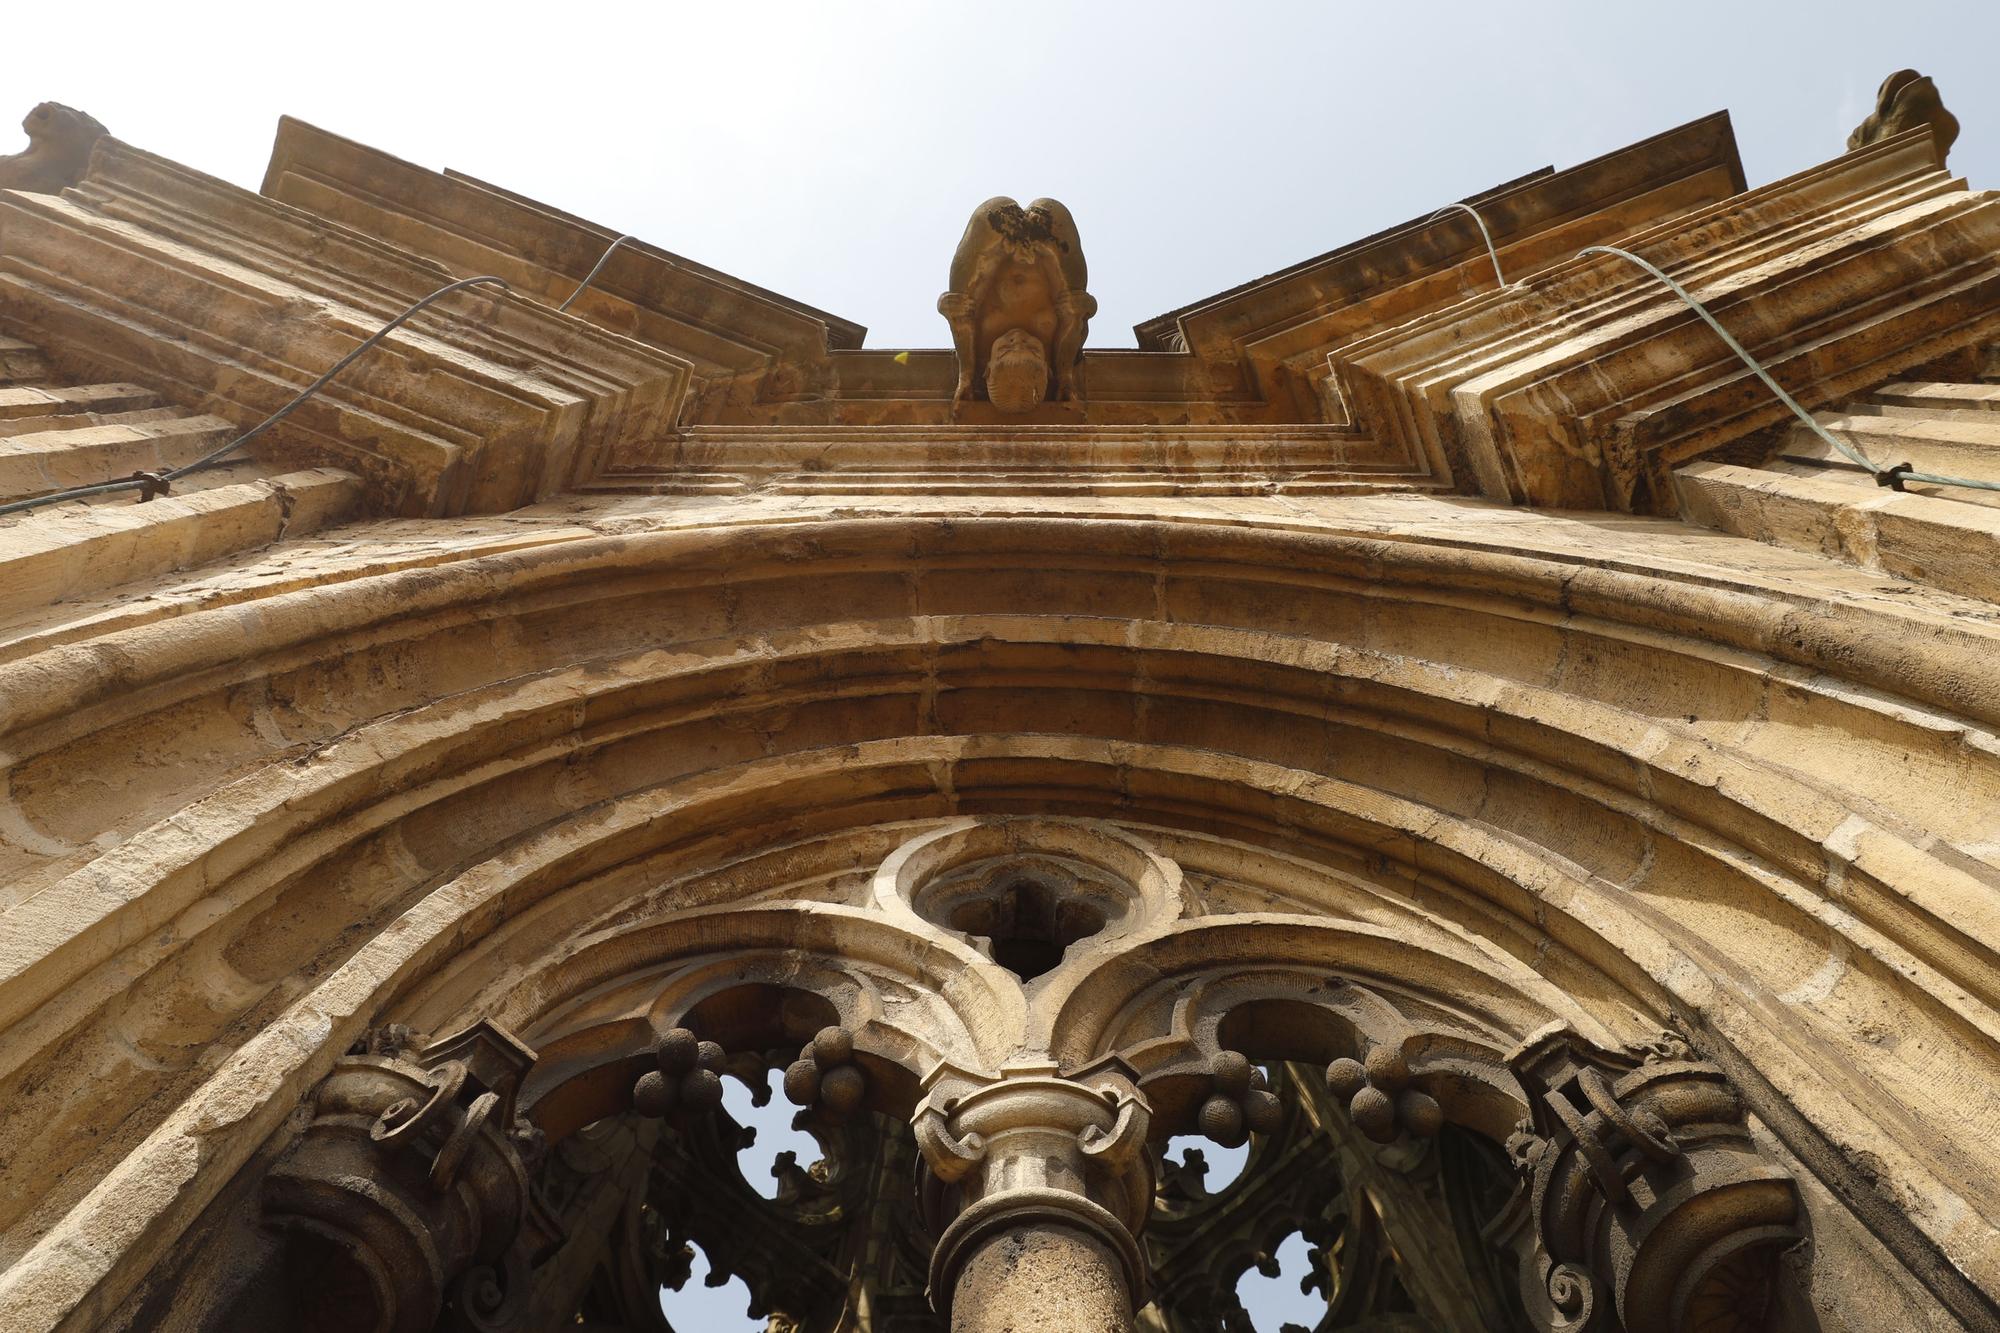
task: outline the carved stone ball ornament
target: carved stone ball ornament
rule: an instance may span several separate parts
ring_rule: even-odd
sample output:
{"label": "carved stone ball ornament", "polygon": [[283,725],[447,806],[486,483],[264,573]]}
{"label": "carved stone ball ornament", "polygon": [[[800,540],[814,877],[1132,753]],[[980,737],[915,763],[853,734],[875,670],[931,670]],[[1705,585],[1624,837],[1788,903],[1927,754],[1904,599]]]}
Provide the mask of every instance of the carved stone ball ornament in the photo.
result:
{"label": "carved stone ball ornament", "polygon": [[652,1049],[658,1068],[641,1075],[633,1086],[633,1105],[642,1114],[660,1118],[679,1112],[700,1114],[721,1105],[723,1091],[721,1077],[727,1054],[716,1042],[699,1040],[691,1030],[677,1027],[662,1034]]}
{"label": "carved stone ball ornament", "polygon": [[818,1109],[835,1118],[845,1117],[860,1107],[867,1091],[866,1077],[854,1060],[854,1036],[846,1028],[830,1026],[823,1029],[802,1048],[799,1059],[788,1066],[784,1073],[783,1086],[787,1099],[797,1106]]}
{"label": "carved stone ball ornament", "polygon": [[953,410],[970,399],[984,398],[1005,415],[1023,415],[1050,399],[1066,403],[1080,397],[1077,373],[1089,320],[1098,306],[1086,290],[1087,269],[1074,220],[1062,203],[1040,198],[1024,209],[1011,198],[997,197],[980,205],[970,220],[952,261],[948,287],[937,306],[950,325],[958,365]]}
{"label": "carved stone ball ornament", "polygon": [[1416,1138],[1434,1138],[1445,1124],[1442,1108],[1434,1098],[1411,1085],[1412,1072],[1402,1053],[1389,1045],[1376,1045],[1368,1050],[1363,1060],[1340,1058],[1330,1062],[1325,1073],[1329,1093],[1346,1105],[1354,1126],[1375,1143],[1388,1144],[1405,1132]]}
{"label": "carved stone ball ornament", "polygon": [[1274,1132],[1282,1121],[1283,1109],[1276,1095],[1270,1091],[1267,1075],[1240,1052],[1226,1049],[1211,1059],[1212,1090],[1196,1114],[1201,1133],[1228,1149],[1243,1145],[1250,1133],[1267,1134]]}

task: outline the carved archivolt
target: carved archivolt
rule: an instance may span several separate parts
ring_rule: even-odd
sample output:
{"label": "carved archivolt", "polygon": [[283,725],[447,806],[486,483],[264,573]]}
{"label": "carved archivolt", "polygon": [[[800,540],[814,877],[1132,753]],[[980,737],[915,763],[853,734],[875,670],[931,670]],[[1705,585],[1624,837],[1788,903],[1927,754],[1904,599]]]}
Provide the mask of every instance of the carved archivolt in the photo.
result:
{"label": "carved archivolt", "polygon": [[[1914,677],[1901,648],[1933,612],[1863,592],[1804,588],[1804,574],[1734,569],[1688,534],[1677,574],[1634,574],[1509,515],[1505,530],[1440,538],[1387,519],[1349,531],[1255,532],[1181,522],[1093,521],[1086,551],[1025,520],[938,526],[901,519],[564,537],[522,550],[516,532],[420,568],[328,551],[324,578],[158,619],[133,609],[108,649],[0,665],[13,706],[9,829],[25,829],[0,1007],[14,1031],[5,1126],[28,1149],[4,1165],[6,1224],[30,1253],[96,1256],[63,1265],[62,1310],[140,1298],[171,1238],[183,1233],[371,1024],[447,1033],[489,1016],[540,1054],[527,1088],[538,1124],[559,1139],[630,1097],[662,1032],[685,1025],[728,1050],[798,1050],[828,1025],[852,1032],[868,1110],[909,1114],[937,1065],[993,1076],[1024,1050],[1065,1076],[1118,1053],[1164,1134],[1196,1124],[1222,1051],[1324,1064],[1391,1046],[1449,1123],[1503,1140],[1529,1105],[1506,1081],[1505,1053],[1552,1019],[1613,1050],[1680,1015],[1705,1052],[1772,1109],[1771,1126],[1845,1207],[1873,1189],[1844,1151],[1868,1143],[1880,1175],[1904,1182],[1915,1236],[1976,1275],[1993,1250],[1963,1242],[1987,1185],[1957,1144],[1981,1138],[1992,1116],[1930,1096],[1935,1067],[1985,1067],[1976,859],[1999,786],[1982,741],[1994,718],[1987,629],[1957,624]],[[1034,809],[1130,850],[1053,847],[1017,885],[966,862],[931,901],[875,891],[889,857],[965,817]],[[146,736],[185,739],[170,786],[133,789],[115,812],[52,796],[51,774],[87,770]],[[1026,980],[993,955],[1008,930],[1056,961]],[[1158,893],[1119,857],[1170,861],[1180,888]],[[117,1141],[71,1133],[84,1104],[126,1126]],[[1694,695],[1733,700],[1727,726],[1670,707]],[[32,1256],[0,1278],[0,1309],[39,1271]],[[186,1178],[174,1193],[134,1191],[131,1181]]]}
{"label": "carved archivolt", "polygon": [[[1159,1146],[1173,1134],[1200,1133],[1228,1147],[1279,1130],[1286,1114],[1259,1061],[1324,1060],[1331,1107],[1375,1143],[1434,1139],[1452,1121],[1480,1133],[1518,1118],[1509,1146],[1524,1173],[1514,1248],[1528,1277],[1528,1311],[1550,1329],[1675,1330],[1723,1284],[1770,1300],[1776,1249],[1798,1240],[1796,1188],[1749,1143],[1740,1096],[1682,1044],[1638,1058],[1604,1053],[1559,1020],[1507,1055],[1504,1032],[1446,1004],[1456,998],[1451,962],[1402,945],[1402,968],[1389,970],[1322,919],[1221,917],[1182,963],[1158,949],[1204,921],[1184,870],[1140,833],[1102,821],[988,815],[915,828],[856,889],[854,906],[697,912],[662,925],[629,924],[564,957],[574,991],[530,1027],[540,1058],[492,1025],[423,1050],[418,1067],[393,1056],[350,1056],[319,1090],[317,1118],[267,1186],[268,1205],[285,1225],[338,1240],[354,1270],[378,1276],[379,1329],[423,1328],[445,1307],[499,1329],[553,1228],[524,1226],[538,1205],[516,1140],[566,1136],[626,1114],[664,1120],[675,1134],[697,1133],[719,1104],[725,1071],[752,1081],[800,1037],[783,1088],[807,1119],[832,1127],[863,1111],[909,1123],[919,1155],[931,1303],[944,1314],[988,1247],[1053,1230],[1083,1237],[1114,1261],[1127,1313],[1147,1303],[1150,1275],[1142,1234],[1154,1207]],[[382,1236],[376,1180],[411,1196]],[[615,956],[623,975],[592,983],[592,958]],[[491,1159],[488,1177],[459,1177],[468,1163]],[[413,1271],[396,1256],[431,1256]],[[1040,952],[1009,949],[1031,936]]]}

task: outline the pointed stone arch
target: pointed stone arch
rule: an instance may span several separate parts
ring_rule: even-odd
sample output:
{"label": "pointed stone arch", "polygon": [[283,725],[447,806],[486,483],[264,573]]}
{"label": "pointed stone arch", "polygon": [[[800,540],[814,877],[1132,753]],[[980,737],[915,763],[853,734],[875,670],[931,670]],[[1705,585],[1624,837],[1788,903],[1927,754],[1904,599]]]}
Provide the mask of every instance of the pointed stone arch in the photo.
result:
{"label": "pointed stone arch", "polygon": [[[936,959],[910,978],[999,996],[1001,979],[972,945],[911,941],[844,901],[912,830],[971,815],[1056,814],[1135,831],[1200,878],[1207,916],[1119,958],[1082,1004],[1121,1014],[1219,949],[1296,977],[1345,975],[1423,993],[1406,972],[1450,968],[1447,996],[1497,1050],[1556,1017],[1602,1045],[1636,1042],[1677,1023],[1742,1086],[1756,1117],[1827,1191],[1816,1206],[1857,1212],[1913,1264],[1980,1269],[1996,1201],[1962,1161],[1966,1109],[1936,1098],[1938,1067],[1994,1063],[1990,941],[1977,926],[1990,879],[1967,808],[2000,782],[1981,737],[1995,720],[1989,629],[1874,596],[1863,580],[1776,558],[1747,572],[1694,536],[1658,571],[1624,565],[1537,516],[1487,513],[1476,535],[1390,505],[1374,524],[1270,523],[1254,531],[1177,513],[1096,520],[850,518],[493,536],[459,554],[325,551],[312,575],[58,630],[0,667],[16,709],[5,817],[22,890],[10,905],[0,997],[17,1118],[51,1117],[89,1081],[92,1116],[120,1130],[92,1145],[58,1133],[15,1160],[7,1232],[21,1251],[0,1300],[74,1327],[141,1291],[176,1237],[260,1153],[282,1143],[298,1100],[370,1026],[400,1022],[434,1034],[498,1013],[525,1030],[576,997],[699,955],[703,934],[783,960]],[[169,757],[174,777],[124,792],[117,811],[63,794],[55,775],[144,742]],[[1909,1233],[1887,1235],[1854,1152],[1911,1195]],[[1956,809],[1901,776],[1912,763],[1968,796]],[[1092,1035],[1058,1058],[1079,1066],[1124,1044]]]}

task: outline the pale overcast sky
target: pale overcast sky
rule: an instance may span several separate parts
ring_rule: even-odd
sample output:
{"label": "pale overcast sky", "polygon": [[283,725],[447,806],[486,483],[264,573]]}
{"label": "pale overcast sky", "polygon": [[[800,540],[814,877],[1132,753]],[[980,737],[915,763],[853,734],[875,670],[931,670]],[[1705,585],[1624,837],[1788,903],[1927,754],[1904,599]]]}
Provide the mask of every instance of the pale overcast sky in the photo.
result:
{"label": "pale overcast sky", "polygon": [[1932,75],[1965,127],[1951,165],[1976,186],[2000,187],[2000,0],[1594,3],[975,3],[437,4],[352,0],[337,6],[193,3],[8,6],[9,59],[7,118],[46,98],[84,108],[131,142],[254,189],[282,112],[431,167],[453,166],[868,325],[870,346],[948,344],[934,303],[969,210],[992,194],[1060,197],[1077,216],[1100,309],[1091,345],[1130,346],[1132,324],[1544,165],[1568,166],[1726,106],[1753,185],[1837,155],[1886,74],[1905,65]]}

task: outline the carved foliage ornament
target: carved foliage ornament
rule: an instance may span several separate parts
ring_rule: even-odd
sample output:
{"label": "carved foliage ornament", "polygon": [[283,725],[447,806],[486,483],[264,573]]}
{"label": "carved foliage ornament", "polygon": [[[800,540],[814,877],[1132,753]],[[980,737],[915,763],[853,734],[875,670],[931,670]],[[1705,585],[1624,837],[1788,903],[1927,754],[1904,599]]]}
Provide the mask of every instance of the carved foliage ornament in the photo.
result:
{"label": "carved foliage ornament", "polygon": [[1509,1058],[1532,1111],[1509,1141],[1508,1150],[1522,1176],[1528,1236],[1515,1238],[1523,1256],[1523,1297],[1543,1326],[1561,1333],[1701,1333],[1761,1329],[1775,1293],[1781,1252],[1801,1240],[1799,1200],[1794,1180],[1762,1159],[1750,1141],[1743,1102],[1717,1067],[1696,1057],[1683,1040],[1670,1035],[1639,1051],[1606,1052],[1557,1027],[1530,1039]]}
{"label": "carved foliage ornament", "polygon": [[1282,1275],[1277,1251],[1295,1233],[1308,1244],[1307,1265],[1298,1289],[1325,1299],[1325,1314],[1311,1323],[1315,1332],[1364,1327],[1376,1333],[1419,1325],[1411,1310],[1400,1262],[1366,1189],[1350,1189],[1340,1152],[1301,1078],[1310,1067],[1274,1062],[1262,1088],[1253,1079],[1247,1091],[1269,1096],[1278,1118],[1273,1124],[1263,1111],[1242,1174],[1217,1190],[1207,1187],[1208,1166],[1200,1150],[1189,1148],[1184,1161],[1161,1160],[1161,1184],[1143,1240],[1152,1272],[1154,1301],[1139,1321],[1145,1333],[1257,1333],[1238,1291],[1241,1280],[1252,1269],[1272,1278]]}
{"label": "carved foliage ornament", "polygon": [[530,1181],[544,1151],[540,1133],[516,1116],[516,1094],[536,1055],[497,1024],[484,1022],[411,1053],[400,1029],[370,1034],[315,1090],[310,1124],[264,1182],[265,1218],[286,1233],[303,1328],[359,1333],[426,1333],[446,1314],[446,1327],[473,1330],[507,1329],[525,1296],[526,1274],[561,1239],[554,1222],[533,1196]]}

